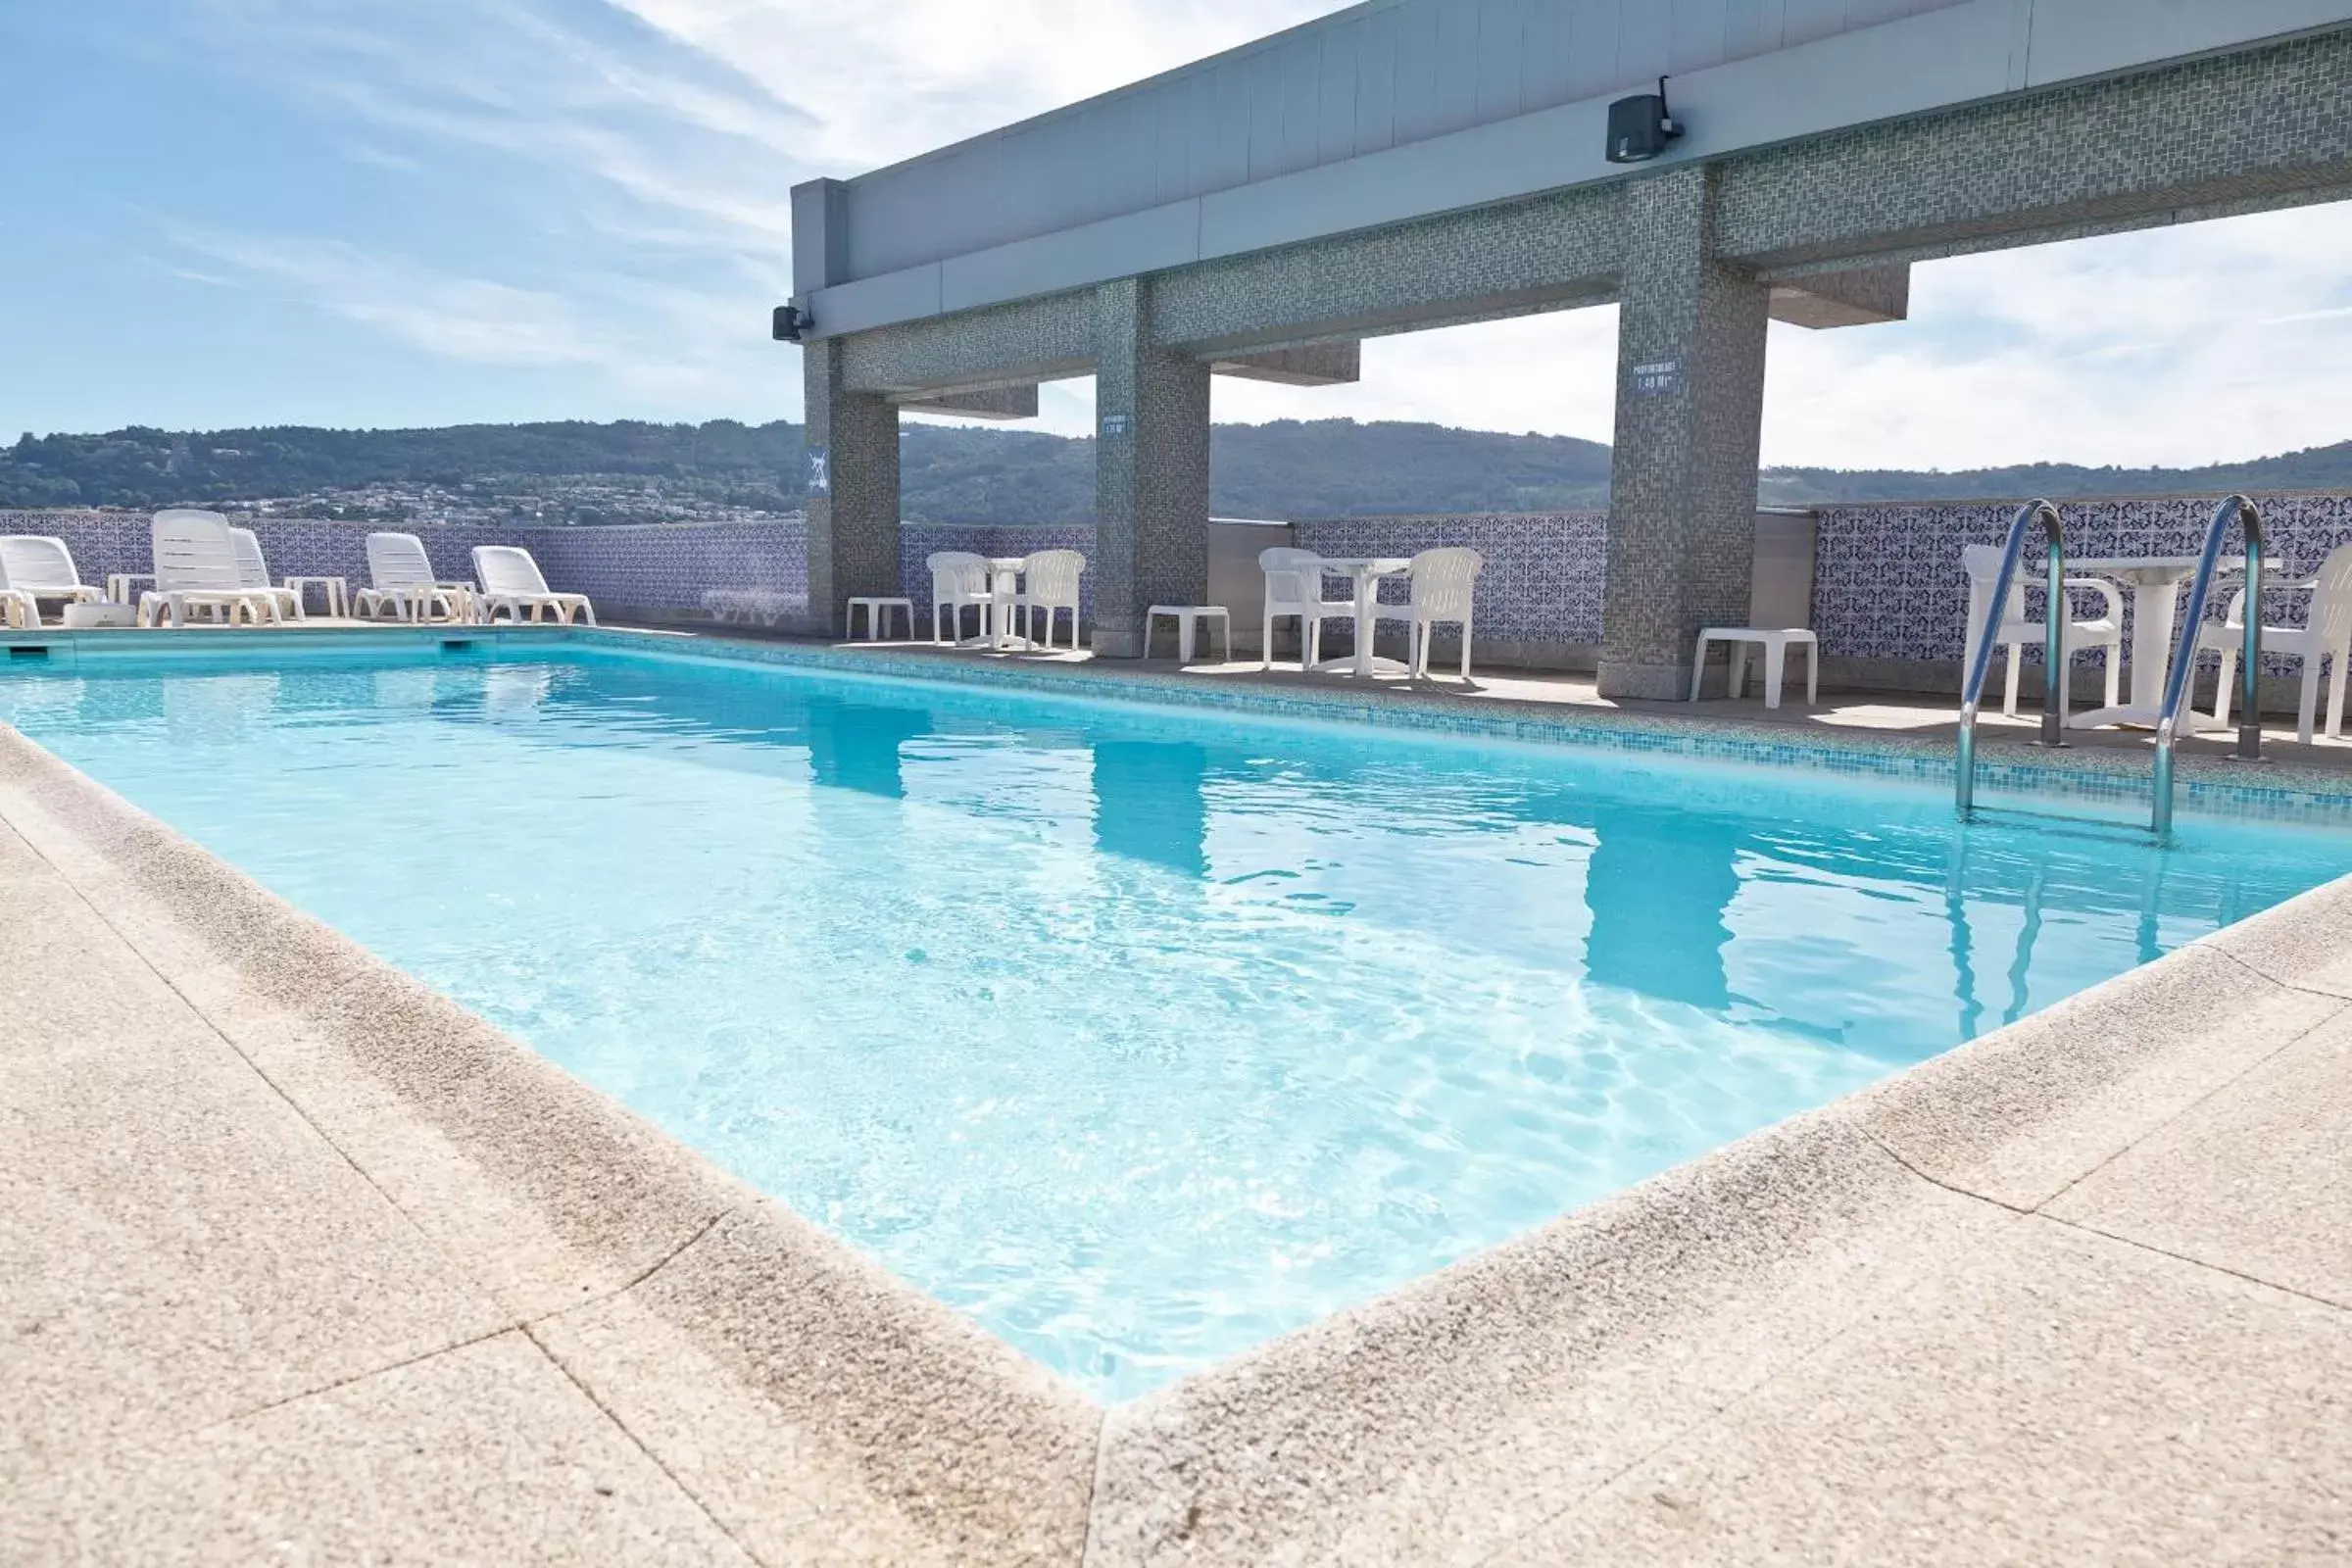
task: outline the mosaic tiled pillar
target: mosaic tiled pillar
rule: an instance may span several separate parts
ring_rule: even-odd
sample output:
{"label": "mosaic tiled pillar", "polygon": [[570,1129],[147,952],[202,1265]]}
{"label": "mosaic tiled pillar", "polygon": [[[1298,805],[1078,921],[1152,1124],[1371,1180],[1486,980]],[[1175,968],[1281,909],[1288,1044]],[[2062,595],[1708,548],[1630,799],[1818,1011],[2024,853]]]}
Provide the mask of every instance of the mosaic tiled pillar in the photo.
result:
{"label": "mosaic tiled pillar", "polygon": [[1599,690],[1608,697],[1672,698],[1689,694],[1694,636],[1703,624],[1743,624],[1748,614],[1769,299],[1769,287],[1710,256],[1717,177],[1711,168],[1691,166],[1631,182],[1626,189],[1627,241],[1620,309],[1619,372]]}
{"label": "mosaic tiled pillar", "polygon": [[828,339],[807,345],[803,350],[806,390],[806,489],[808,629],[839,636],[845,632],[845,605],[850,596],[899,595],[900,455],[898,408],[879,395],[847,391],[842,370],[842,340]]}
{"label": "mosaic tiled pillar", "polygon": [[1207,363],[1153,344],[1151,331],[1152,280],[1132,278],[1101,285],[1095,290],[1098,426],[1097,549],[1093,562],[1095,616],[1093,647],[1100,656],[1139,658],[1145,651],[1147,608],[1154,603],[1204,604],[1207,590],[1210,374]]}

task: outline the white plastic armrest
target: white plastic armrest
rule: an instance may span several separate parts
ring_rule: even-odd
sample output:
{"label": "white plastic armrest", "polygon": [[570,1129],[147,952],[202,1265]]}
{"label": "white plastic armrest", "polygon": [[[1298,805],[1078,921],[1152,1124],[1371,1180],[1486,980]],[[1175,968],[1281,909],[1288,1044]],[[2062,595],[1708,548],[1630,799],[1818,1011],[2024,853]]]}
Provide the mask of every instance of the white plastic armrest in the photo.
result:
{"label": "white plastic armrest", "polygon": [[2121,625],[2123,613],[2122,594],[2115,584],[2103,578],[2084,577],[2064,579],[2065,588],[2095,591],[2101,595],[2105,608],[2104,616]]}

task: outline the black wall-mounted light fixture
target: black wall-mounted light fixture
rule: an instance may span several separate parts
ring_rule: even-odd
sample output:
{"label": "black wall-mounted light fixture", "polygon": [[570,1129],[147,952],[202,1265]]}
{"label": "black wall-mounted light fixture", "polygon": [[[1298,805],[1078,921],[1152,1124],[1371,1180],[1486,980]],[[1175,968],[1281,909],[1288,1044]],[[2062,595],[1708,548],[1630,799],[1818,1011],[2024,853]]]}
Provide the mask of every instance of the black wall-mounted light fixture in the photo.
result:
{"label": "black wall-mounted light fixture", "polygon": [[1632,96],[1612,102],[1608,110],[1606,159],[1614,164],[1630,164],[1649,161],[1666,151],[1669,144],[1684,133],[1684,127],[1672,118],[1667,103],[1664,76],[1660,77],[1656,94]]}
{"label": "black wall-mounted light fixture", "polygon": [[803,342],[804,333],[813,326],[812,320],[802,313],[797,306],[788,304],[775,307],[772,314],[771,336],[774,341],[797,343]]}

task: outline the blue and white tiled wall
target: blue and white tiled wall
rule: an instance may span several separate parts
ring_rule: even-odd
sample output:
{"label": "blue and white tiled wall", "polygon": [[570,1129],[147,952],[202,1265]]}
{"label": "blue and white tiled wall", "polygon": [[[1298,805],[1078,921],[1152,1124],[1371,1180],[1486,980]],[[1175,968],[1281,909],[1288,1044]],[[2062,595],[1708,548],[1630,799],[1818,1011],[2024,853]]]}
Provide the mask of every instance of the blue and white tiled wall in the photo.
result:
{"label": "blue and white tiled wall", "polygon": [[[2002,542],[2017,509],[2015,502],[1828,507],[1818,511],[1813,621],[1826,657],[1957,666],[1963,657],[1968,582],[1959,558],[1964,544]],[[2060,508],[2070,560],[2109,556],[2191,556],[2198,551],[2218,502],[2202,497],[2062,502]],[[2352,494],[2304,494],[2261,497],[2271,564],[2280,576],[2313,571],[2333,547],[2352,541]],[[2266,602],[2272,619],[2299,620],[2302,612],[2290,595],[2273,593]],[[2225,548],[2232,555],[2240,548],[2233,529]]]}
{"label": "blue and white tiled wall", "polygon": [[[1095,530],[1091,524],[1007,525],[906,523],[901,531],[902,592],[914,604],[918,636],[929,637],[933,623],[929,598],[933,585],[926,559],[935,552],[961,552],[992,558],[1019,557],[1046,550],[1077,550],[1092,562],[1095,552]],[[1094,602],[1094,575],[1091,569],[1080,580],[1081,621],[1091,623]]]}
{"label": "blue and white tiled wall", "polygon": [[[782,624],[806,606],[806,532],[797,518],[777,521],[583,528],[420,525],[410,528],[423,542],[439,577],[465,581],[474,576],[469,552],[479,544],[518,544],[531,551],[553,588],[587,593],[605,612]],[[0,512],[0,532],[52,534],[65,539],[83,580],[98,585],[111,573],[152,570],[150,519],[146,516],[95,512]],[[365,539],[377,525],[331,520],[265,517],[238,519],[255,530],[273,576],[341,575],[355,588],[368,581]]]}
{"label": "blue and white tiled wall", "polygon": [[[470,577],[469,549],[479,543],[517,543],[533,551],[554,587],[587,593],[615,616],[786,624],[806,607],[806,532],[797,518],[772,521],[616,527],[416,527],[441,574]],[[1964,544],[2001,540],[2016,508],[2010,503],[1836,506],[1819,511],[1811,620],[1830,659],[1955,667],[1962,657],[1967,585],[1959,561]],[[1477,595],[1480,641],[1571,647],[1598,643],[1605,577],[1606,516],[1591,513],[1348,518],[1298,522],[1298,543],[1328,555],[1406,555],[1438,545],[1471,545],[1488,558]],[[2210,497],[2063,503],[2070,556],[2186,555],[2195,552],[2216,504]],[[1058,547],[1094,554],[1090,525],[1006,526],[909,524],[902,531],[903,591],[920,608],[930,592],[925,557],[939,549],[1004,557]],[[86,581],[150,568],[149,519],[121,513],[0,513],[0,530],[64,536]],[[366,524],[264,517],[254,522],[274,575],[333,574],[364,583]],[[2352,493],[2263,497],[2274,562],[2307,573],[2334,547],[2352,541]],[[2289,598],[2279,594],[2270,607],[2275,617],[2300,616]]]}

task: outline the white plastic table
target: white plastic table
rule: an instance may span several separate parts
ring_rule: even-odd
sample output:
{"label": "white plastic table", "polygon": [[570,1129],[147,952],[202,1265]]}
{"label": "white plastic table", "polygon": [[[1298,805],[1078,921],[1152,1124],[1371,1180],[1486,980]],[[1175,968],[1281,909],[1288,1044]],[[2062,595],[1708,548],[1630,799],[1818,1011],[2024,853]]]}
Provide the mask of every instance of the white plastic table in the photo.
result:
{"label": "white plastic table", "polygon": [[292,575],[284,578],[281,586],[297,595],[298,607],[307,588],[318,586],[324,594],[327,615],[348,619],[350,612],[347,579],[339,575]]}
{"label": "white plastic table", "polygon": [[1377,600],[1377,585],[1381,578],[1409,571],[1410,558],[1344,558],[1324,557],[1319,564],[1326,572],[1350,576],[1353,582],[1354,650],[1349,657],[1319,662],[1312,667],[1318,671],[1339,671],[1365,678],[1381,672],[1399,673],[1407,667],[1398,661],[1376,659],[1373,650],[1373,610]]}
{"label": "white plastic table", "polygon": [[[2130,642],[2130,687],[2126,703],[2075,714],[2069,727],[2089,728],[2116,725],[2154,727],[2159,723],[2170,661],[2176,649],[2180,589],[2197,572],[2197,557],[2118,557],[2069,560],[2068,571],[2111,578],[2128,589],[2132,607],[2132,629]],[[2217,563],[2217,573],[2243,573],[2243,557],[2224,559]]]}
{"label": "white plastic table", "polygon": [[980,636],[957,642],[957,647],[997,651],[1018,651],[1030,649],[1033,645],[1024,632],[1012,629],[1019,576],[1026,564],[1026,557],[990,558],[987,563],[991,573],[992,604],[986,609]]}
{"label": "white plastic table", "polygon": [[132,585],[139,583],[153,584],[156,579],[152,573],[110,573],[107,578],[107,598],[109,602],[121,604],[134,603],[136,596],[132,590]]}

